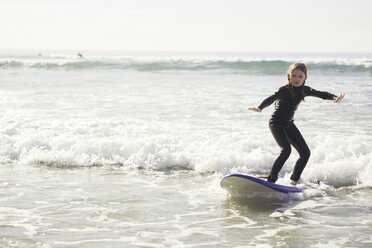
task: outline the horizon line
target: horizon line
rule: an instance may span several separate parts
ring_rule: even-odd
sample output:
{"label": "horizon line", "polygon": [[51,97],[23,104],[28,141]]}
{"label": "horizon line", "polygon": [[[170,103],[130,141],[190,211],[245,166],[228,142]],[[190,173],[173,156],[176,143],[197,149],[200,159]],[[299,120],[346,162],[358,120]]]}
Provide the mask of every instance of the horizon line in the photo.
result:
{"label": "horizon line", "polygon": [[344,52],[336,51],[332,51],[328,52],[322,51],[264,51],[232,50],[183,50],[179,49],[175,50],[175,49],[166,50],[154,49],[155,50],[147,49],[127,49],[129,50],[121,49],[107,49],[103,48],[89,49],[67,48],[0,48],[0,51],[29,51],[29,52],[33,51],[37,52],[48,51],[57,51],[72,52],[76,53],[81,52],[118,52],[141,53],[201,53],[233,53],[239,54],[237,53],[254,54],[349,54],[360,55],[364,54],[368,55],[372,55],[372,50],[371,52],[349,51],[342,51]]}

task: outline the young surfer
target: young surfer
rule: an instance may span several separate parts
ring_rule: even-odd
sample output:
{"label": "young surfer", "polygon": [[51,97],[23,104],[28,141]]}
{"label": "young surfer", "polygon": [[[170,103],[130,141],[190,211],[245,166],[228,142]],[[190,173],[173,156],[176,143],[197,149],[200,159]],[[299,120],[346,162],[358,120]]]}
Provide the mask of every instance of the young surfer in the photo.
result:
{"label": "young surfer", "polygon": [[294,63],[289,68],[287,73],[288,83],[280,88],[274,94],[263,101],[257,108],[253,107],[248,109],[253,111],[260,112],[275,101],[275,110],[272,115],[269,124],[270,130],[281,150],[280,154],[273,164],[271,171],[267,179],[267,181],[275,183],[278,178],[278,175],[284,164],[291,152],[291,145],[297,150],[300,156],[295,165],[291,178],[291,184],[296,185],[307,162],[310,156],[310,151],[303,137],[297,128],[294,123],[293,117],[296,110],[301,101],[304,101],[305,96],[313,96],[321,98],[325,100],[333,100],[334,103],[340,102],[344,98],[344,94],[340,94],[339,96],[326,92],[318,91],[307,86],[305,86],[305,81],[307,78],[307,67],[302,63]]}

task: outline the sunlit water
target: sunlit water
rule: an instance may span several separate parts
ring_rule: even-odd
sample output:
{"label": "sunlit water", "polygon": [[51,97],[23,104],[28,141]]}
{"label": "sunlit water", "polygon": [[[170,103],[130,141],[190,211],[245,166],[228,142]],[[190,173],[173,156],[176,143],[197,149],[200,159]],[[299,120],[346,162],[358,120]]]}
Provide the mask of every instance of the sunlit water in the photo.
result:
{"label": "sunlit water", "polygon": [[[251,68],[253,64],[218,64],[221,68],[207,69],[210,64],[188,69],[179,60],[176,68],[157,68],[165,65],[154,62],[149,70],[144,64],[126,69],[121,66],[90,68],[90,63],[68,68],[59,64],[35,62],[39,58],[17,57],[22,63],[16,65],[7,57],[0,72],[0,126],[0,246],[5,247],[370,247],[372,230],[372,136],[372,80],[367,69],[345,67],[355,73],[320,71],[309,75],[307,84],[313,88],[338,94],[343,92],[347,95],[341,104],[309,97],[300,106],[295,116],[295,121],[313,152],[301,178],[306,182],[320,181],[320,188],[288,197],[283,201],[231,197],[219,185],[221,178],[229,173],[244,173],[252,175],[267,175],[279,150],[267,127],[273,105],[259,114],[247,111],[247,107],[256,106],[285,82],[285,70],[268,74],[251,72],[245,74],[244,67]],[[294,151],[280,174],[279,183],[287,184],[297,155]],[[192,67],[201,62],[193,59]],[[334,65],[333,70],[342,68]],[[314,68],[322,67],[313,63]]]}

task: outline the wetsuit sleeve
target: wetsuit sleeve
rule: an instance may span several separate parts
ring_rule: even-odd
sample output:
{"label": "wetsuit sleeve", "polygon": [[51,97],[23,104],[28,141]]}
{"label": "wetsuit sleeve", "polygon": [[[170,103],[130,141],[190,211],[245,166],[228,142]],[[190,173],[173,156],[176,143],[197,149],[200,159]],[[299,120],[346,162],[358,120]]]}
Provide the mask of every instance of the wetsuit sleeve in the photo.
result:
{"label": "wetsuit sleeve", "polygon": [[310,87],[306,86],[305,87],[305,95],[308,96],[312,96],[320,98],[326,100],[334,100],[335,96],[336,98],[337,96],[328,92],[322,91],[318,91]]}
{"label": "wetsuit sleeve", "polygon": [[271,105],[272,103],[278,99],[281,94],[281,89],[280,89],[272,95],[265,99],[258,107],[261,111],[262,110],[267,107]]}

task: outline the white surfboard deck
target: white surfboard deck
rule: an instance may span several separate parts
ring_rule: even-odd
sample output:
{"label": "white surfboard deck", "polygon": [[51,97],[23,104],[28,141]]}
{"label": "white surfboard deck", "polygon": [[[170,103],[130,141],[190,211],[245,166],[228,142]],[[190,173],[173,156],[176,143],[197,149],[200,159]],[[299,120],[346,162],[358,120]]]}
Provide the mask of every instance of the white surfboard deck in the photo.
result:
{"label": "white surfboard deck", "polygon": [[234,194],[241,194],[250,195],[248,194],[257,195],[264,195],[269,193],[278,192],[284,194],[299,193],[309,188],[308,186],[289,186],[268,182],[259,178],[241,174],[232,174],[225,177],[221,180],[221,187],[228,191],[229,193]]}

